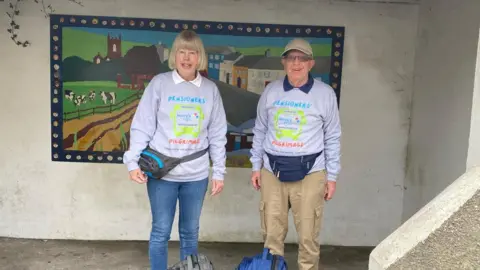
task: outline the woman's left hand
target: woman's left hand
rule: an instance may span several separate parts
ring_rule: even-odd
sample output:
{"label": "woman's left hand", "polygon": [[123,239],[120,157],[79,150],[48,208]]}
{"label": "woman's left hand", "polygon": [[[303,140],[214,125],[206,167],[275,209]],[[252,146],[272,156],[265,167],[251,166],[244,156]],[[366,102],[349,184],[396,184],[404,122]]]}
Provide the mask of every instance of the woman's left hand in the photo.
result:
{"label": "woman's left hand", "polygon": [[211,195],[213,196],[220,193],[223,189],[224,183],[225,182],[221,180],[217,180],[213,179],[212,182],[212,191]]}

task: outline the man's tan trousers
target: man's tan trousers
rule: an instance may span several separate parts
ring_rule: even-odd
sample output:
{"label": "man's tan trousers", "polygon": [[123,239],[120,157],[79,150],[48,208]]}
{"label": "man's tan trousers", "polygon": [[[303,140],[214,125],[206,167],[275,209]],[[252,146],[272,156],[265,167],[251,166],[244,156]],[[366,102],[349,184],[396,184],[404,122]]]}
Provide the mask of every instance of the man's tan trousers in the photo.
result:
{"label": "man's tan trousers", "polygon": [[289,203],[290,203],[298,236],[299,242],[298,266],[299,270],[318,270],[319,266],[320,252],[320,245],[318,239],[322,223],[326,178],[326,174],[325,170],[312,173],[306,176],[303,180],[295,182],[280,182],[272,173],[265,169],[261,169],[261,190],[260,213],[261,226],[263,234],[264,246],[270,249],[272,254],[284,255],[284,242],[288,229],[288,221]]}

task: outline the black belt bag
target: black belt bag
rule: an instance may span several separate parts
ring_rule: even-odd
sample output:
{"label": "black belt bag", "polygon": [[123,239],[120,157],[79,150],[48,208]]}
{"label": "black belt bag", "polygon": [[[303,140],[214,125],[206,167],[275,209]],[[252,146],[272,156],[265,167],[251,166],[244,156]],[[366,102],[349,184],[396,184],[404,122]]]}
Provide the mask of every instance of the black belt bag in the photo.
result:
{"label": "black belt bag", "polygon": [[321,155],[323,151],[310,155],[298,156],[278,156],[266,153],[268,157],[270,166],[274,174],[280,181],[285,182],[290,182],[299,181],[305,178],[305,176],[309,173],[315,162],[317,157]]}
{"label": "black belt bag", "polygon": [[180,158],[166,156],[156,151],[149,147],[141,153],[139,161],[138,162],[140,169],[144,172],[150,177],[158,180],[162,178],[178,165],[181,163],[193,160],[202,156],[208,151],[208,147],[202,150]]}

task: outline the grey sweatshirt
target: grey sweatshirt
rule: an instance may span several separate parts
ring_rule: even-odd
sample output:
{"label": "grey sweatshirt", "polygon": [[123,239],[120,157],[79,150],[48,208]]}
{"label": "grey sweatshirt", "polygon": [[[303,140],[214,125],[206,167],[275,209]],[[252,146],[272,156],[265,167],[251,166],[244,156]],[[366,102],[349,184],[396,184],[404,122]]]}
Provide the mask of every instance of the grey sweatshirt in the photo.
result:
{"label": "grey sweatshirt", "polygon": [[340,171],[340,144],[341,128],[336,96],[332,88],[328,85],[314,78],[312,89],[306,93],[297,88],[288,91],[284,91],[284,80],[272,81],[265,89],[260,98],[257,110],[257,117],[253,131],[254,135],[251,153],[251,160],[254,172],[261,169],[263,160],[263,165],[267,170],[272,171],[265,151],[273,155],[286,156],[298,156],[316,153],[325,150],[316,160],[311,172],[326,169],[328,180],[335,182]]}
{"label": "grey sweatshirt", "polygon": [[203,149],[209,146],[209,153],[197,159],[180,164],[164,177],[165,180],[176,181],[190,181],[201,180],[209,176],[209,156],[212,160],[213,166],[212,178],[216,180],[223,180],[226,172],[226,142],[227,122],[222,100],[217,85],[199,74],[194,81],[188,82],[182,79],[175,70],[157,75],[152,79],[145,90],[139,103],[131,125],[130,134],[130,149],[124,153],[124,161],[129,171],[139,168],[138,161],[141,153],[148,145],[157,151],[171,157],[181,157]]}

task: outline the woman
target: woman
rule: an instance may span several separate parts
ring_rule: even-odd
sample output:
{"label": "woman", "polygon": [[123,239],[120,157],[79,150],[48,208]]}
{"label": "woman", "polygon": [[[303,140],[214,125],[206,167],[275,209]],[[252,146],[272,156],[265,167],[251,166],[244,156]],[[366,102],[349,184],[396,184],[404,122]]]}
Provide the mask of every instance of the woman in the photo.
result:
{"label": "woman", "polygon": [[[197,254],[198,244],[199,220],[208,183],[210,157],[212,161],[212,196],[222,191],[225,171],[226,156],[225,152],[227,125],[223,103],[216,84],[201,75],[199,71],[207,69],[207,59],[202,41],[195,32],[187,30],[180,33],[175,39],[171,49],[168,62],[172,71],[156,75],[147,86],[140,101],[131,124],[130,135],[130,149],[124,154],[124,162],[127,166],[131,180],[140,183],[146,183],[152,214],[152,225],[149,244],[149,256],[152,269],[166,270],[167,266],[168,252],[168,243],[175,214],[177,198],[179,202],[180,259],[184,260],[188,254]],[[199,158],[180,164],[160,180],[149,178],[139,168],[138,162],[141,152],[148,146],[165,155],[172,157],[182,157],[209,147],[208,152]]]}

